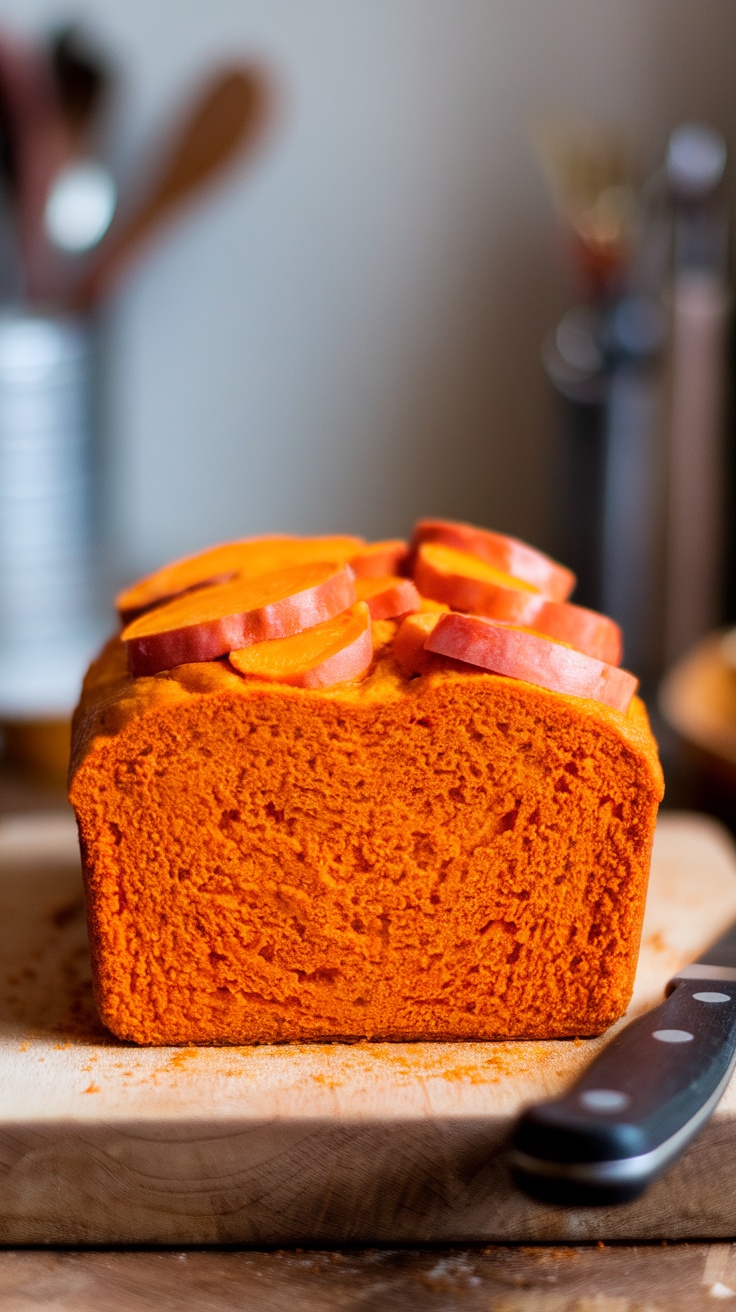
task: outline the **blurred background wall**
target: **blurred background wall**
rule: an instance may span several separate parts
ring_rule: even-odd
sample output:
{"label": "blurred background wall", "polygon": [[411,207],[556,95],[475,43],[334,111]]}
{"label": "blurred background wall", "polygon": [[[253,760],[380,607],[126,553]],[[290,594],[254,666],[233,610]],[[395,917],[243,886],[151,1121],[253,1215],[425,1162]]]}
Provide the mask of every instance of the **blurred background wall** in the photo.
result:
{"label": "blurred background wall", "polygon": [[91,23],[117,55],[126,80],[122,171],[211,62],[222,56],[255,55],[270,67],[281,88],[280,118],[260,156],[193,211],[140,264],[104,324],[107,520],[117,577],[140,573],[162,560],[214,540],[267,530],[356,530],[376,537],[405,532],[416,515],[434,513],[477,520],[548,546],[550,469],[555,457],[550,393],[539,363],[540,339],[574,294],[556,239],[551,207],[529,146],[529,119],[548,107],[584,111],[632,132],[646,165],[657,163],[672,125],[684,118],[705,119],[732,141],[736,104],[736,6],[729,0],[388,0],[76,0],[0,0],[0,20],[26,29],[72,17]]}

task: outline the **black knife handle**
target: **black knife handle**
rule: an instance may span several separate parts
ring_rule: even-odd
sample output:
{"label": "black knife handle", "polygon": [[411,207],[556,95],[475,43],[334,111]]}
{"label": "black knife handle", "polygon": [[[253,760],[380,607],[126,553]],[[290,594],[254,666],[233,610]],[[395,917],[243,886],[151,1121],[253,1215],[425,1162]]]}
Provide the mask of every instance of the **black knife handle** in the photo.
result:
{"label": "black knife handle", "polygon": [[706,978],[674,978],[665,1002],[623,1028],[563,1097],[529,1107],[517,1122],[512,1136],[511,1165],[515,1180],[526,1192],[543,1201],[571,1205],[602,1205],[629,1201],[637,1196],[675,1159],[712,1112],[726,1087],[736,1060],[736,970],[731,980],[713,979],[707,967],[702,970]]}

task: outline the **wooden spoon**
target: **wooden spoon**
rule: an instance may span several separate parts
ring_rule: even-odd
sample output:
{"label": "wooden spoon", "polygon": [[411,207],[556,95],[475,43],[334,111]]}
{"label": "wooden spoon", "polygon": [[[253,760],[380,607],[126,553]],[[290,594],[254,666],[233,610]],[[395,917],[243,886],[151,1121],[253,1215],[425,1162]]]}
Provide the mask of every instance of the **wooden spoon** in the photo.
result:
{"label": "wooden spoon", "polygon": [[[77,24],[67,24],[55,33],[50,43],[49,53],[57,100],[69,141],[69,159],[54,178],[47,196],[44,215],[46,236],[50,244],[59,251],[59,289],[71,283],[69,257],[75,259],[98,243],[110,226],[117,203],[117,191],[113,174],[108,164],[98,157],[94,144],[99,118],[109,96],[113,79],[111,64]],[[79,264],[70,266],[75,271],[79,269]]]}
{"label": "wooden spoon", "polygon": [[246,146],[254,144],[264,124],[270,99],[269,88],[261,71],[243,68],[219,71],[204,88],[190,114],[176,134],[150,191],[139,206],[126,218],[115,221],[71,295],[74,308],[84,311],[103,300],[118,282],[128,262],[172,212],[228,163]]}

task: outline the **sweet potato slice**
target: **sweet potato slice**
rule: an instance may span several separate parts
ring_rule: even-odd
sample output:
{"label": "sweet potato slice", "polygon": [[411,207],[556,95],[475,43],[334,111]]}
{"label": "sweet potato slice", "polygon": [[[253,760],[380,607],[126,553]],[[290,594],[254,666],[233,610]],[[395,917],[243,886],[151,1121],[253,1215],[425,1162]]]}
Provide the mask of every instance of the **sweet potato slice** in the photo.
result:
{"label": "sweet potato slice", "polygon": [[422,595],[458,610],[485,614],[487,607],[492,605],[502,612],[493,617],[516,623],[527,607],[529,599],[542,601],[543,597],[539,590],[522,580],[517,579],[469,554],[440,544],[422,543],[417,549],[413,570],[414,579]]}
{"label": "sweet potato slice", "polygon": [[416,524],[410,546],[412,553],[422,542],[437,543],[472,554],[500,571],[531,584],[551,600],[566,601],[576,584],[575,575],[568,569],[541,552],[518,539],[460,522],[438,519],[424,519]]}
{"label": "sweet potato slice", "polygon": [[421,599],[415,584],[409,579],[388,576],[383,578],[357,578],[356,583],[356,597],[366,603],[374,620],[389,619],[416,611],[420,609]]}
{"label": "sweet potato slice", "polygon": [[121,635],[127,646],[128,668],[132,676],[149,675],[184,663],[208,661],[259,641],[287,637],[331,618],[355,603],[355,582],[349,566],[326,563],[313,563],[200,589],[177,598],[140,616],[124,629]]}
{"label": "sweet potato slice", "polygon": [[530,617],[524,626],[555,640],[566,643],[589,656],[612,665],[620,665],[623,654],[623,641],[621,629],[611,618],[598,612],[569,603],[543,601],[534,616],[530,607]]}
{"label": "sweet potato slice", "polygon": [[556,692],[593,699],[622,712],[626,712],[638,684],[637,679],[627,671],[590,657],[572,648],[525,629],[502,624],[479,616],[452,613],[440,617],[425,642],[425,649],[509,677],[519,679]]}
{"label": "sweet potato slice", "polygon": [[414,569],[417,582],[423,593],[447,603],[456,609],[524,627],[569,644],[588,655],[611,664],[619,664],[622,656],[622,637],[620,628],[612,619],[599,613],[570,603],[551,601],[528,584],[504,574],[470,554],[436,544],[424,543],[417,550]]}
{"label": "sweet potato slice", "polygon": [[381,578],[401,573],[408,558],[408,544],[403,540],[386,540],[367,544],[354,556],[350,558],[350,564],[357,578]]}
{"label": "sweet potato slice", "polygon": [[253,577],[288,567],[320,561],[343,563],[351,558],[363,544],[361,539],[353,536],[328,536],[309,538],[273,536],[249,539],[221,544],[192,556],[173,562],[122,591],[116,598],[116,605],[123,623],[127,623],[152,607],[163,604],[184,593],[200,587],[230,581],[238,577]]}
{"label": "sweet potato slice", "polygon": [[370,614],[366,603],[360,602],[331,619],[289,637],[256,643],[248,647],[230,653],[230,663],[242,674],[305,688],[323,688],[364,676],[370,666],[373,655]]}

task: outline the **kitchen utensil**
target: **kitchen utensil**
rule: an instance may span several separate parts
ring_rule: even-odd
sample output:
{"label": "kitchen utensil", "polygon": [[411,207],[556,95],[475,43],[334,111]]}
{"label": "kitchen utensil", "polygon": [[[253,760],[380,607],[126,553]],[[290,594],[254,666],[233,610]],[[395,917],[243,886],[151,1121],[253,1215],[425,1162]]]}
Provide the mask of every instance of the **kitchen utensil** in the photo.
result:
{"label": "kitchen utensil", "polygon": [[76,25],[68,25],[57,33],[51,42],[51,61],[56,92],[68,135],[71,158],[52,182],[45,206],[45,227],[49,241],[62,252],[77,256],[97,244],[110,226],[117,203],[117,189],[112,171],[108,165],[96,157],[92,145],[93,129],[109,90],[111,75],[106,62]]}
{"label": "kitchen utensil", "polygon": [[88,307],[102,300],[119,280],[125,267],[144,243],[173,211],[255,139],[263,122],[266,99],[265,84],[259,72],[246,68],[234,68],[217,72],[200,94],[173,139],[159,166],[147,195],[128,217],[116,221],[101,244],[73,294],[73,301],[79,307]]}
{"label": "kitchen utensil", "polygon": [[93,125],[109,92],[111,80],[111,70],[106,59],[77,24],[66,24],[53,35],[50,44],[51,67],[58,101],[68,130],[79,151],[88,139]]}
{"label": "kitchen utensil", "polygon": [[69,317],[44,315],[6,307],[0,314],[0,718],[51,717],[72,713],[87,663],[104,634],[108,619],[98,603],[98,553],[93,512],[92,409],[93,348],[90,324]]}
{"label": "kitchen utensil", "polygon": [[678,971],[668,983],[664,1002],[620,1030],[568,1092],[556,1099],[529,1107],[522,1115],[512,1136],[511,1164],[518,1182],[526,1192],[543,1201],[573,1205],[604,1205],[634,1200],[675,1160],[712,1113],[727,1086],[736,1063],[736,923],[692,964]]}
{"label": "kitchen utensil", "polygon": [[560,517],[560,557],[568,560],[579,578],[576,601],[611,615],[623,629],[626,662],[639,673],[644,687],[651,687],[660,669],[661,625],[660,585],[664,490],[661,485],[661,388],[659,362],[666,339],[667,315],[655,297],[629,294],[599,305],[584,304],[568,311],[544,343],[542,356],[546,372],[562,399],[557,504]]}
{"label": "kitchen utensil", "polygon": [[726,454],[725,443],[727,342],[729,322],[728,253],[728,210],[721,186],[727,155],[724,139],[712,129],[696,124],[684,124],[670,136],[666,166],[672,209],[673,265],[670,293],[672,320],[670,374],[668,525],[665,580],[665,653],[667,665],[679,659],[690,646],[723,621],[721,562],[724,542]]}
{"label": "kitchen utensil", "polygon": [[8,108],[8,101],[0,71],[0,304],[19,300],[21,293],[21,276],[17,229],[14,208],[17,162],[15,156],[15,145]]}
{"label": "kitchen utensil", "polygon": [[576,268],[591,298],[597,300],[620,289],[632,257],[638,219],[638,209],[630,145],[616,133],[593,121],[551,116],[540,120],[533,126],[532,135],[539,164],[571,250]]}
{"label": "kitchen utensil", "polygon": [[613,617],[623,629],[626,662],[639,676],[646,695],[654,687],[661,668],[661,544],[665,498],[661,474],[663,460],[661,358],[667,336],[667,317],[659,300],[653,297],[629,294],[611,304],[607,319],[610,368],[605,421],[605,470],[601,522],[601,588],[600,609]]}
{"label": "kitchen utensil", "polygon": [[49,241],[61,251],[77,255],[93,248],[102,238],[112,222],[117,202],[117,189],[111,170],[105,165],[93,160],[83,160],[66,165],[54,180],[49,193],[44,214],[46,231]]}

